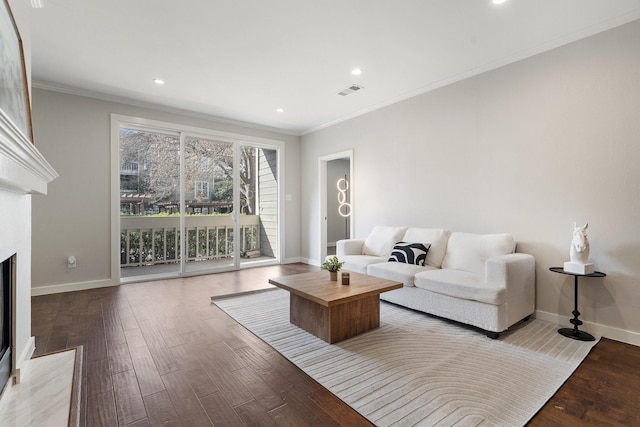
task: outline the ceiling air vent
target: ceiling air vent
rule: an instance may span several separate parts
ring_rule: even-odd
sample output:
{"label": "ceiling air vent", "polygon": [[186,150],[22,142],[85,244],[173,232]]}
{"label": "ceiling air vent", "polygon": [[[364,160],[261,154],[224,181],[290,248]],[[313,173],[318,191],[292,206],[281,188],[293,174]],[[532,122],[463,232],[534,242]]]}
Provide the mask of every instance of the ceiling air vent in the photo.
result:
{"label": "ceiling air vent", "polygon": [[356,91],[363,89],[363,87],[359,85],[355,84],[352,85],[348,87],[349,88],[344,89],[337,94],[341,96],[346,96]]}

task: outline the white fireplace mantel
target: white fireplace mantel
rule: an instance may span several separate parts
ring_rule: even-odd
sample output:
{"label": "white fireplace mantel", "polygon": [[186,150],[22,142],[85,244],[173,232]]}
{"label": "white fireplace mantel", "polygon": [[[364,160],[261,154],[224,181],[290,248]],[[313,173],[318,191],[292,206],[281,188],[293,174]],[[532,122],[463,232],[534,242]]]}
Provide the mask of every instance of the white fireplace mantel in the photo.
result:
{"label": "white fireplace mantel", "polygon": [[47,194],[47,184],[57,178],[58,174],[31,142],[17,129],[15,125],[0,112],[0,189],[27,194],[36,193]]}
{"label": "white fireplace mantel", "polygon": [[[13,317],[11,335],[11,376],[6,384],[0,384],[0,412],[0,424],[6,425],[6,415],[11,413],[12,408],[20,408],[20,413],[26,413],[22,409],[29,406],[33,395],[29,393],[20,395],[15,386],[21,383],[21,378],[29,379],[30,362],[35,348],[35,337],[31,336],[31,211],[32,207],[30,194],[37,193],[46,194],[49,183],[58,177],[57,173],[38,150],[0,109],[0,224],[2,224],[2,236],[0,240],[0,259],[12,258],[11,311]],[[25,411],[31,415],[37,412],[35,406]],[[11,408],[3,402],[20,402],[11,404]],[[13,400],[16,395],[18,400]]]}

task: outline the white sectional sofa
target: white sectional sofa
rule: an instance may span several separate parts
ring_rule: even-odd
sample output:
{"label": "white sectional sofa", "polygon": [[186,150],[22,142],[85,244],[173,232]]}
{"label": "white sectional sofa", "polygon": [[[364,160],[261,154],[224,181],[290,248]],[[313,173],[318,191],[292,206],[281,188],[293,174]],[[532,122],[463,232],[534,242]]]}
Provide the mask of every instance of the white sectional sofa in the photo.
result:
{"label": "white sectional sofa", "polygon": [[[532,314],[535,309],[535,260],[533,256],[515,252],[516,244],[510,234],[498,234],[480,235],[436,229],[376,226],[366,239],[350,239],[337,242],[336,255],[344,264],[343,269],[398,281],[404,284],[403,288],[380,294],[381,299],[413,309],[481,328],[490,338],[497,338],[499,333]],[[407,262],[389,262],[390,255],[398,242],[430,244],[423,265],[417,265]]]}

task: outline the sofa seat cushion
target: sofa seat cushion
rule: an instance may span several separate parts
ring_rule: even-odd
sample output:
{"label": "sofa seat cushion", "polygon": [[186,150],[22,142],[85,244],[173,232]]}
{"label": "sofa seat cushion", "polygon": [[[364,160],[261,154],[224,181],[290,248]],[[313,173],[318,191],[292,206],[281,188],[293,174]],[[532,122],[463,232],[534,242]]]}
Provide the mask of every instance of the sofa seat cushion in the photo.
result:
{"label": "sofa seat cushion", "polygon": [[395,243],[401,241],[406,231],[406,227],[375,226],[365,241],[363,247],[363,255],[366,255],[389,258],[388,257]]}
{"label": "sofa seat cushion", "polygon": [[442,263],[442,269],[454,269],[485,275],[485,263],[488,258],[497,256],[510,254],[515,251],[516,244],[513,238],[510,234],[490,234],[484,235],[456,232],[452,232],[449,238],[447,246],[446,254]]}
{"label": "sofa seat cushion", "polygon": [[427,271],[416,274],[414,283],[415,287],[429,291],[461,299],[472,300],[494,305],[500,305],[506,302],[506,288],[485,282],[483,275],[473,273],[459,270],[445,269],[437,270]]}
{"label": "sofa seat cushion", "polygon": [[434,270],[437,268],[430,266],[421,266],[410,264],[394,262],[385,262],[381,263],[370,264],[367,268],[367,274],[378,277],[403,283],[406,287],[414,287],[414,276],[418,273],[430,270]]}
{"label": "sofa seat cushion", "polygon": [[343,269],[349,271],[358,273],[367,274],[367,266],[377,263],[385,263],[388,259],[385,257],[380,257],[364,255],[347,255],[339,260],[344,262]]}

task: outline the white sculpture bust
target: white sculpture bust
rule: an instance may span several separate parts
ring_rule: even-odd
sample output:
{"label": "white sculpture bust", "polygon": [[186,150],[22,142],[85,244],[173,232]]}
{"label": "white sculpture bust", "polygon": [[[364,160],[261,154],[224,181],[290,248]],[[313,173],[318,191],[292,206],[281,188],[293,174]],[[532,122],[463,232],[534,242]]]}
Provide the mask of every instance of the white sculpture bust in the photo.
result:
{"label": "white sculpture bust", "polygon": [[564,270],[568,272],[579,274],[589,274],[594,272],[594,268],[593,264],[588,262],[590,250],[589,242],[586,231],[588,227],[588,222],[582,227],[577,226],[577,222],[574,222],[573,229],[573,236],[570,248],[570,261],[564,263]]}

